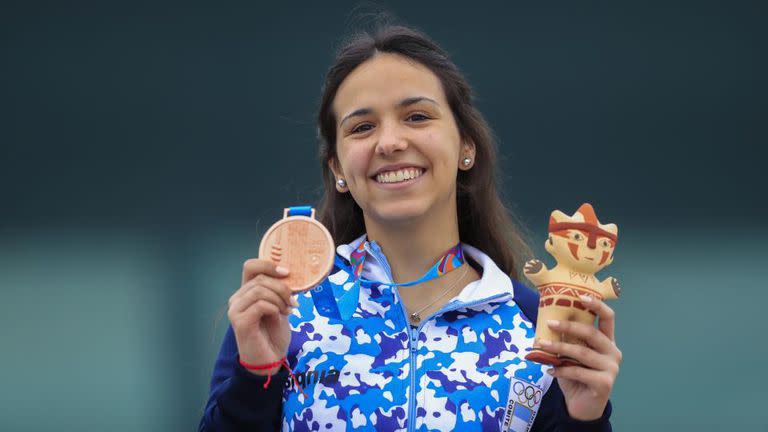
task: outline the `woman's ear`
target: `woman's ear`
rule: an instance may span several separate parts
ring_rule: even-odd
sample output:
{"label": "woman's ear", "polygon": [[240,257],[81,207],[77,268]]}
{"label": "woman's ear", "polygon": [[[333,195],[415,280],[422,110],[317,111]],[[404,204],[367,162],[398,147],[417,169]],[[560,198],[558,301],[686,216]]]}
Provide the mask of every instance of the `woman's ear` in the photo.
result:
{"label": "woman's ear", "polygon": [[334,176],[334,177],[338,179],[341,171],[340,170],[338,166],[338,162],[336,158],[332,157],[328,160],[328,164],[327,162],[329,168],[332,172]]}
{"label": "woman's ear", "polygon": [[335,185],[338,192],[343,193],[348,192],[348,187],[345,178],[336,158],[333,157],[328,160],[328,165],[334,176],[335,180]]}
{"label": "woman's ear", "polygon": [[475,162],[476,150],[475,143],[471,141],[465,141],[462,143],[461,150],[459,156],[459,169],[466,171],[470,169],[474,166]]}

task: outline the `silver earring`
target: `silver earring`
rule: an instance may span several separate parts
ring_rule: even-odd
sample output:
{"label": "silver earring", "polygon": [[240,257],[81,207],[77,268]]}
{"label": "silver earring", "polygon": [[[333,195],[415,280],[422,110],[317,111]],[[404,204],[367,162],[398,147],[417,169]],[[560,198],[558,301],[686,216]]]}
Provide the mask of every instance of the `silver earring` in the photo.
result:
{"label": "silver earring", "polygon": [[465,167],[469,167],[472,161],[469,157],[467,157],[463,159],[463,163]]}
{"label": "silver earring", "polygon": [[343,189],[346,188],[347,185],[345,180],[341,178],[337,180],[337,184],[339,188]]}

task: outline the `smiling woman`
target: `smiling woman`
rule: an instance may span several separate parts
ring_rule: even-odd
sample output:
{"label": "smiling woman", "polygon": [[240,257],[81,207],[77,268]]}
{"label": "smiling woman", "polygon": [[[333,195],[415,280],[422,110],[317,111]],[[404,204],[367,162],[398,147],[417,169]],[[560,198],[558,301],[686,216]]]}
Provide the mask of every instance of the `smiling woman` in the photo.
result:
{"label": "smiling woman", "polygon": [[[474,159],[474,144],[462,140],[438,78],[425,67],[411,62],[396,54],[381,53],[351,72],[337,90],[332,109],[334,113],[348,113],[337,127],[336,156],[327,161],[336,178],[344,179],[355,202],[362,210],[365,225],[369,238],[385,240],[385,226],[399,220],[407,225],[408,234],[399,228],[402,234],[415,235],[425,232],[425,224],[436,225],[441,232],[450,233],[457,227],[456,202],[456,180],[458,169],[468,170],[472,167],[460,163],[463,158]],[[385,181],[379,181],[376,176],[382,176]]]}
{"label": "smiling woman", "polygon": [[[519,264],[528,251],[499,198],[495,184],[495,148],[489,128],[473,104],[469,85],[442,49],[424,35],[410,28],[390,26],[357,37],[341,49],[326,78],[318,117],[325,190],[319,213],[337,245],[336,263],[330,275],[317,289],[294,296],[281,280],[291,271],[258,258],[245,262],[241,287],[230,297],[229,314],[231,324],[217,361],[201,430],[409,430],[610,431],[610,394],[619,364],[604,348],[606,336],[593,328],[562,328],[562,332],[577,334],[588,343],[575,355],[601,367],[570,366],[557,371],[524,358],[532,348],[539,296],[518,281]],[[600,327],[613,332],[612,310],[598,300],[588,307],[601,317],[610,317]],[[330,301],[335,308],[318,307],[320,301]]]}

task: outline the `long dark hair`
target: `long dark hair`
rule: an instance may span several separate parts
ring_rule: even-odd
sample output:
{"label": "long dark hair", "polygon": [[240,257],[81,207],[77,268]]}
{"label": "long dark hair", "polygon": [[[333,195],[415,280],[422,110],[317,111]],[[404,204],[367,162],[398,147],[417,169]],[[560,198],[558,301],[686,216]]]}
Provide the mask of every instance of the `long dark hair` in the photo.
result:
{"label": "long dark hair", "polygon": [[414,29],[398,25],[384,25],[375,30],[359,34],[346,43],[337,53],[335,61],[326,76],[317,120],[321,142],[320,155],[324,181],[324,193],[319,205],[318,218],[329,230],[336,244],[347,243],[366,232],[362,211],[349,193],[339,193],[335,187],[335,178],[327,163],[337,157],[336,144],[336,119],[332,106],[337,90],[346,77],[356,68],[379,53],[390,53],[399,55],[424,65],[439,78],[462,139],[475,144],[475,161],[472,169],[467,171],[459,170],[457,177],[457,205],[460,240],[476,247],[491,257],[502,270],[514,278],[518,278],[522,260],[530,254],[530,250],[510,213],[503,205],[496,186],[496,148],[492,132],[482,116],[473,104],[471,88],[457,67],[448,57],[445,51],[424,34]]}

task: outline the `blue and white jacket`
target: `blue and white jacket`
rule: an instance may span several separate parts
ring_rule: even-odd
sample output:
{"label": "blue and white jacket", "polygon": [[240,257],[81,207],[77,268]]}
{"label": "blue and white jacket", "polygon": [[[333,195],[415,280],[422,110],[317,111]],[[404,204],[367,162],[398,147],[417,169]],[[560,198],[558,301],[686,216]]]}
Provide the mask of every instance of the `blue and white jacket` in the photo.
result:
{"label": "blue and white jacket", "polygon": [[[329,278],[314,290],[298,295],[298,306],[289,318],[292,330],[287,360],[306,396],[282,370],[266,390],[262,388],[265,378],[254,376],[239,365],[233,332],[229,328],[215,367],[208,404],[200,424],[200,431],[263,430],[308,431],[366,430],[437,431],[463,430],[484,431],[603,431],[610,430],[610,402],[601,418],[587,423],[568,417],[561,391],[542,365],[524,360],[533,343],[539,295],[523,285],[510,280],[485,253],[463,243],[465,257],[478,265],[482,278],[469,284],[439,311],[422,319],[417,327],[411,327],[397,289],[385,284],[356,285],[349,260],[351,254],[365,239],[364,235],[351,243],[337,247],[337,259]],[[361,274],[367,279],[388,282],[393,281],[387,259],[374,241],[364,244],[368,255]]]}

